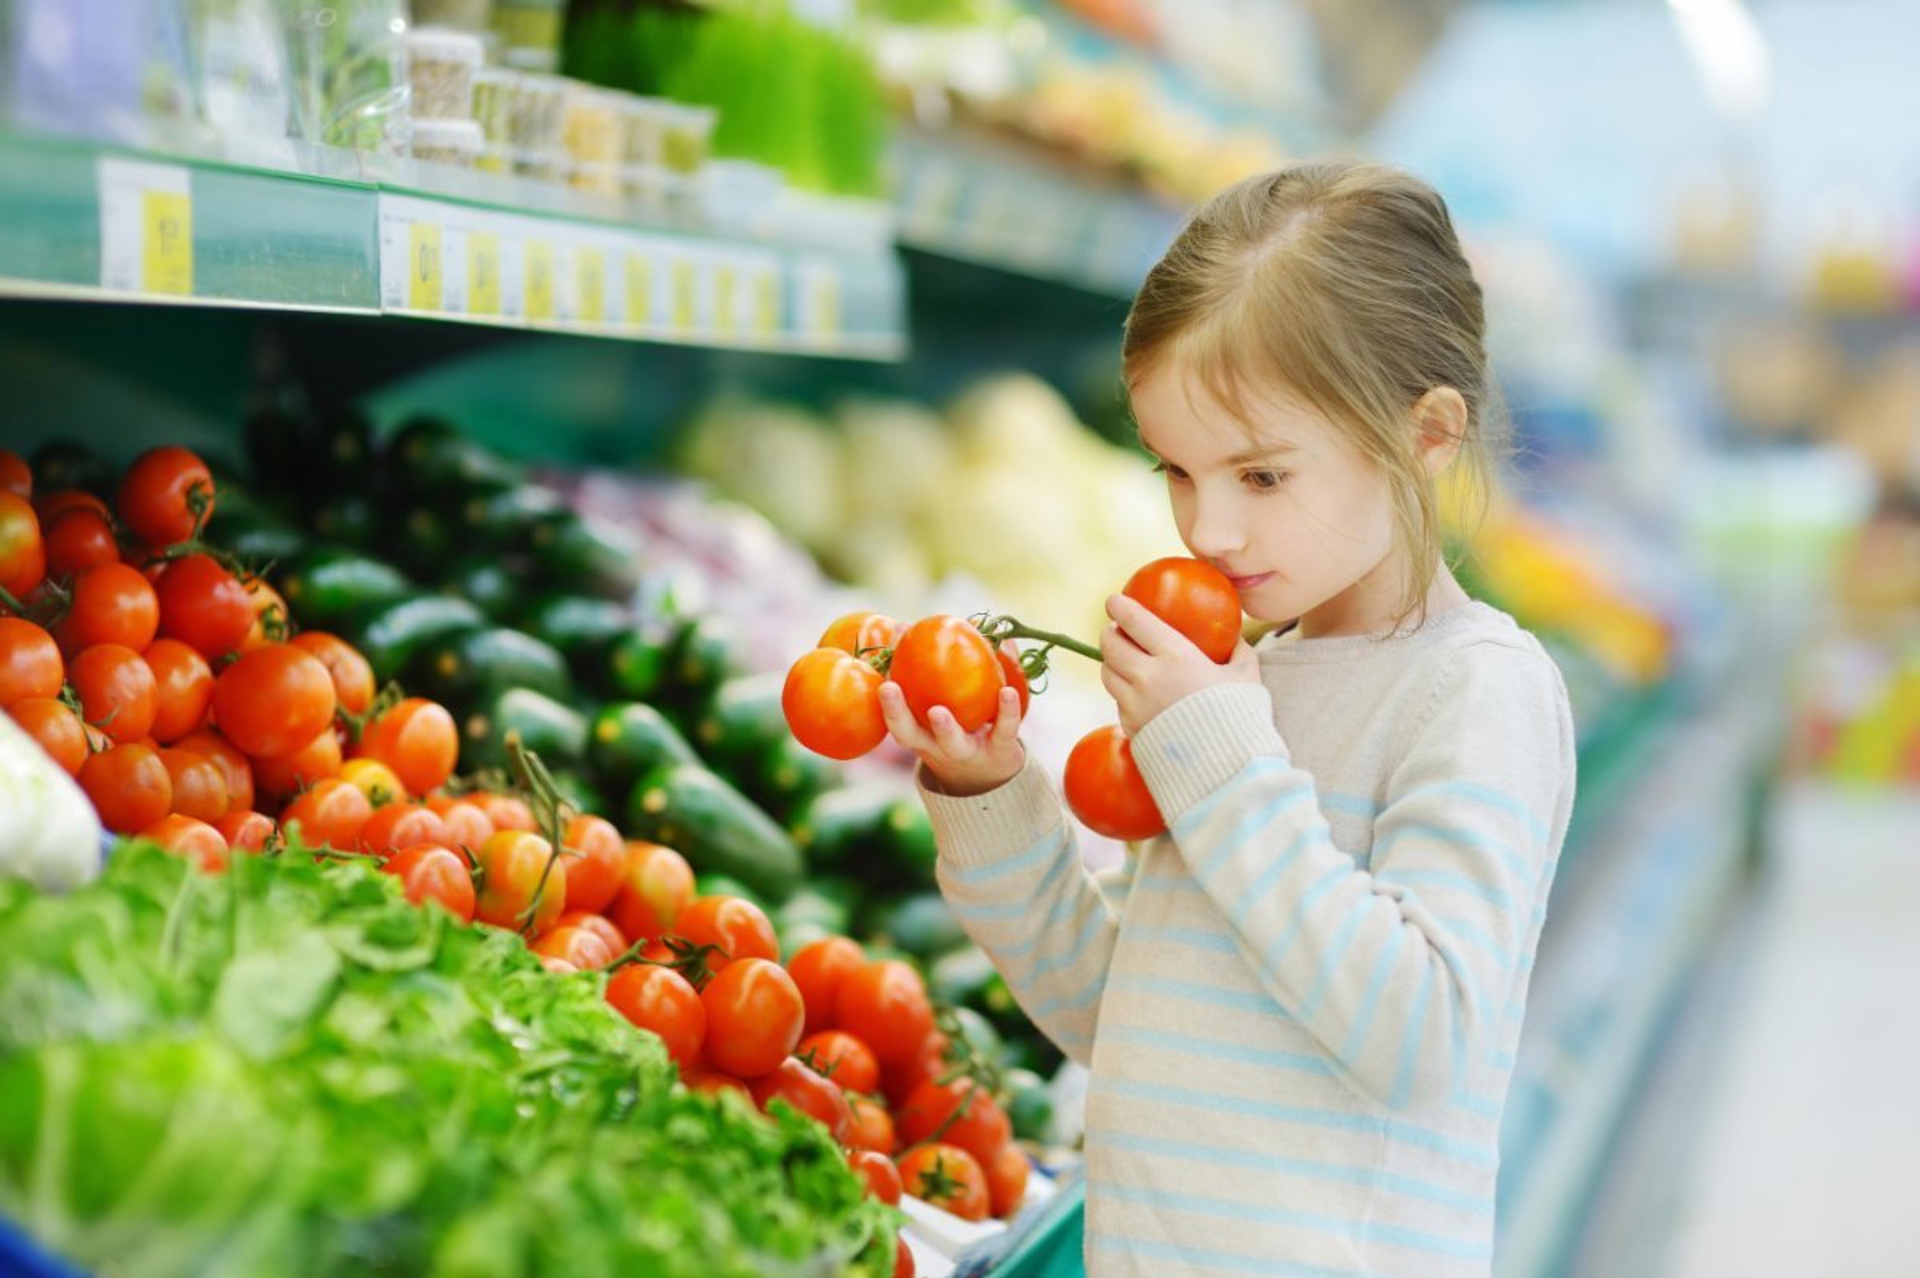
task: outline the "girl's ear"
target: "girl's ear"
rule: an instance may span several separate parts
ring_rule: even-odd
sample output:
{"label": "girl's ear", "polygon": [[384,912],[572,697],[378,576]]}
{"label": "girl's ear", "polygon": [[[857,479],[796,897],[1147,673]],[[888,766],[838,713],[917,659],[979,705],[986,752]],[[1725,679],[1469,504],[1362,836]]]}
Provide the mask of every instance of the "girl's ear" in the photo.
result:
{"label": "girl's ear", "polygon": [[1468,423],[1468,410],[1463,396],[1452,386],[1437,386],[1425,393],[1414,405],[1412,415],[1416,433],[1416,449],[1430,475],[1436,475],[1445,469],[1456,457],[1465,439]]}

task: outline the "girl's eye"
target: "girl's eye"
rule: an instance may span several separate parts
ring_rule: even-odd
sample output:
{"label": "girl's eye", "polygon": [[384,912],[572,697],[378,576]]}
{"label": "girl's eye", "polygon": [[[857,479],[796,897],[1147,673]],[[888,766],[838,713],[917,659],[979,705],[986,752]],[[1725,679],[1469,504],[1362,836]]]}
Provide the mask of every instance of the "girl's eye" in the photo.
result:
{"label": "girl's eye", "polygon": [[1281,486],[1288,476],[1286,472],[1274,471],[1249,471],[1243,477],[1248,486],[1259,491],[1271,491]]}
{"label": "girl's eye", "polygon": [[1184,482],[1187,478],[1186,473],[1179,468],[1161,461],[1155,463],[1152,469],[1156,473],[1165,474],[1170,481],[1177,482]]}

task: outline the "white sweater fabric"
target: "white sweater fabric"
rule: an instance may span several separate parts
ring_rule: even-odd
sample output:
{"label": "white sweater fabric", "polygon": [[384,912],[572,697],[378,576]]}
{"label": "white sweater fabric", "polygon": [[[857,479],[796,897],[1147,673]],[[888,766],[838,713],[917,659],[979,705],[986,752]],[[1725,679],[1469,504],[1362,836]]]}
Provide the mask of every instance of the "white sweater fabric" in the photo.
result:
{"label": "white sweater fabric", "polygon": [[1329,1278],[1485,1278],[1492,1268],[1499,1131],[1533,960],[1574,794],[1574,735],[1565,688],[1551,657],[1505,613],[1479,602],[1456,606],[1392,637],[1272,638],[1259,646],[1263,685],[1220,686],[1186,697],[1142,727],[1132,749],[1170,832],[1132,848],[1124,866],[1096,877],[1084,868],[1055,786],[1032,764],[996,791],[963,799],[922,789],[939,840],[938,880],[956,912],[1041,1030],[1091,1072],[1085,1136],[1087,1270],[1094,1275],[1260,1274]]}

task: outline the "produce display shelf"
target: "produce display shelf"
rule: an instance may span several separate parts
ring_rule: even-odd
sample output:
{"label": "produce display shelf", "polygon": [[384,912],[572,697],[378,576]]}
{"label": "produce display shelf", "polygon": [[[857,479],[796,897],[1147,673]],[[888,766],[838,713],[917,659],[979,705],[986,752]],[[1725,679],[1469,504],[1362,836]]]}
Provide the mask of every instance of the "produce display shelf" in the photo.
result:
{"label": "produce display shelf", "polygon": [[[904,273],[886,233],[780,238],[778,232],[726,234],[686,224],[639,225],[568,191],[541,198],[534,183],[397,163],[389,176],[370,171],[352,153],[305,147],[286,169],[146,153],[75,140],[0,133],[0,296],[109,300],[408,316],[631,340],[876,360],[900,359],[906,350]],[[552,207],[514,203],[523,193]]]}
{"label": "produce display shelf", "polygon": [[1065,172],[1043,158],[986,138],[901,129],[896,133],[892,157],[899,238],[904,246],[1025,276],[1071,285],[1102,295],[1131,298],[1154,261],[1173,240],[1181,220],[1180,211],[1137,190]]}

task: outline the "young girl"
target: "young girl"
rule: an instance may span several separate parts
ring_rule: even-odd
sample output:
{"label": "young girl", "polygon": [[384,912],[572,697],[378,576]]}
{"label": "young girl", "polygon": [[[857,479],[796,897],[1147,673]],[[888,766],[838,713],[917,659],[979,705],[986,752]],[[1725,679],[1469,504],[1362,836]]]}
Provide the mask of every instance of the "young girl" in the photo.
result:
{"label": "young girl", "polygon": [[1102,644],[1103,678],[1169,832],[1135,848],[1122,875],[1097,881],[1083,869],[1055,787],[1023,758],[1016,696],[1005,691],[995,722],[969,736],[942,707],[920,728],[891,683],[882,690],[890,731],[919,757],[945,894],[1035,1022],[1091,1074],[1085,1139],[1087,1269],[1096,1275],[1224,1274],[1484,1278],[1492,1266],[1499,1128],[1540,927],[1574,792],[1574,745],[1567,698],[1552,659],[1509,616],[1467,597],[1442,561],[1435,484],[1450,467],[1487,467],[1492,433],[1481,296],[1439,195],[1407,174],[1371,165],[1322,164],[1243,181],[1203,206],[1147,278],[1125,327],[1124,368],[1142,443],[1158,458],[1185,546],[1232,578],[1249,617],[1292,627],[1218,666],[1144,608],[1116,595]]}

